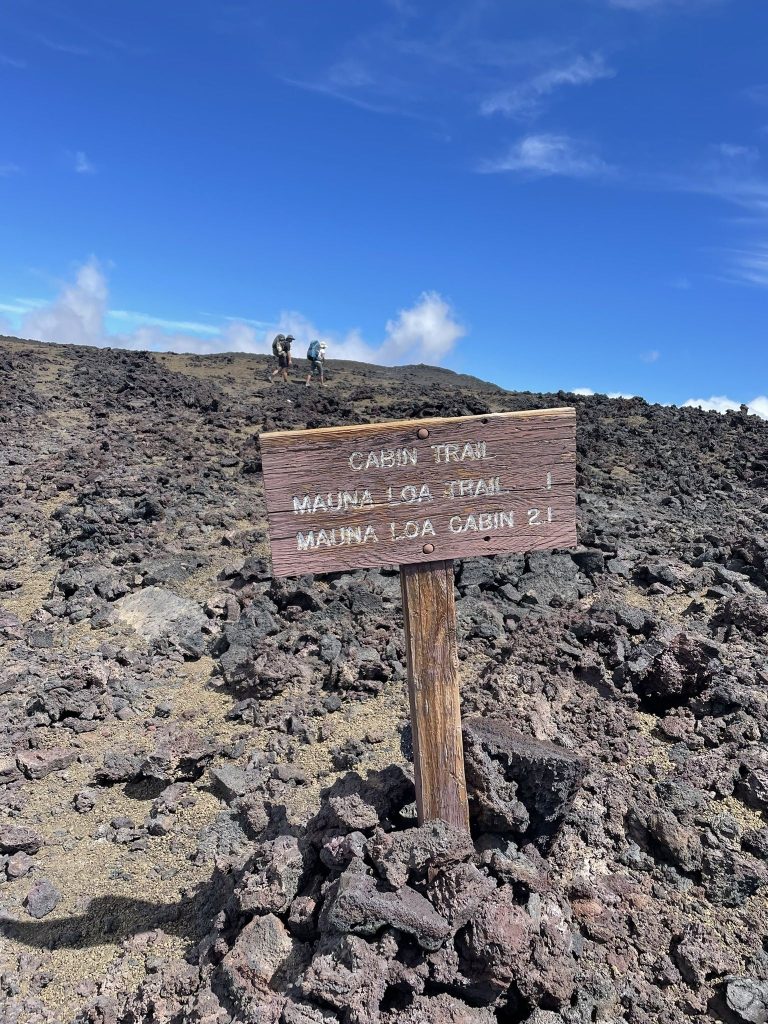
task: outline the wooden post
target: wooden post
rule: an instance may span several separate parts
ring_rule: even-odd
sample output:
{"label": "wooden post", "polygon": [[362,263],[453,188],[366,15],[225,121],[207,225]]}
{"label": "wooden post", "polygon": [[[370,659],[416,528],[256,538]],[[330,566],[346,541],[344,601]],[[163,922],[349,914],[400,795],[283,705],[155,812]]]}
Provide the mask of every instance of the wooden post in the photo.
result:
{"label": "wooden post", "polygon": [[449,560],[399,566],[404,613],[409,695],[411,712],[417,808],[419,825],[438,818],[458,828],[470,830],[463,754],[457,657],[453,562]]}

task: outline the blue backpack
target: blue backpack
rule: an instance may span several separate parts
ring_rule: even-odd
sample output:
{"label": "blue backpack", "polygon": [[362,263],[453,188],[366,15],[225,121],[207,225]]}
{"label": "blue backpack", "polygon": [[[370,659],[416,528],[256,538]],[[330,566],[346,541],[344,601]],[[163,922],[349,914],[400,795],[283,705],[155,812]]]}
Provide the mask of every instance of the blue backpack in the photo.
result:
{"label": "blue backpack", "polygon": [[319,340],[313,340],[310,344],[307,353],[307,358],[311,360],[315,360],[319,357],[320,347]]}

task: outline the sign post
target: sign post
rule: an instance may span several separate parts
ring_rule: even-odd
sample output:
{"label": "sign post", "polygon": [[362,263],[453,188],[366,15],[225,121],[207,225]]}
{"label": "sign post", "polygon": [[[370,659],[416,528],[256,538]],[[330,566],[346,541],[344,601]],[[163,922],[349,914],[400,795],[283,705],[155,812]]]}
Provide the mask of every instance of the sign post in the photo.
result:
{"label": "sign post", "polygon": [[401,566],[400,574],[404,614],[409,696],[411,715],[418,819],[420,823],[438,819],[469,831],[469,818],[463,756],[456,632],[453,560]]}
{"label": "sign post", "polygon": [[439,818],[466,830],[469,825],[462,745],[452,558],[575,546],[575,410],[564,408],[450,418],[439,418],[262,434],[260,440],[274,573],[285,576],[399,565],[404,613],[418,814],[420,823]]}

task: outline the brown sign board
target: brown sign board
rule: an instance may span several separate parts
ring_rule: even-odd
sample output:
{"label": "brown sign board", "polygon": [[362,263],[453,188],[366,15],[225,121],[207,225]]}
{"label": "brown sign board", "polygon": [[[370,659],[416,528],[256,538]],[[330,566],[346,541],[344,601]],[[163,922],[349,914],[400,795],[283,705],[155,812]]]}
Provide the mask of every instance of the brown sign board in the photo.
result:
{"label": "brown sign board", "polygon": [[265,494],[275,576],[286,576],[430,562],[463,557],[575,546],[575,411],[572,407],[449,418],[434,418],[296,431],[267,432],[260,436]]}

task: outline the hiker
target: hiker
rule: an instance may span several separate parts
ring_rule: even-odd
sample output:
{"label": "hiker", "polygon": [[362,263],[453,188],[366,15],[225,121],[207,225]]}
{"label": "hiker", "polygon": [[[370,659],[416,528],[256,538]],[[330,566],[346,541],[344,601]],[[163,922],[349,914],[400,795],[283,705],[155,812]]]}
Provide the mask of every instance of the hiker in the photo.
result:
{"label": "hiker", "polygon": [[310,371],[306,380],[306,386],[309,387],[313,377],[319,376],[321,385],[325,386],[324,373],[324,364],[327,344],[316,339],[310,343],[307,353],[307,357],[310,367]]}
{"label": "hiker", "polygon": [[272,372],[271,376],[274,377],[279,373],[281,368],[280,359],[284,352],[285,335],[279,333],[274,337],[272,344],[272,354],[278,361],[278,365]]}
{"label": "hiker", "polygon": [[291,345],[294,339],[292,335],[285,336],[279,333],[273,341],[272,348],[273,354],[278,360],[278,367],[272,373],[272,377],[280,374],[284,383],[288,383],[288,368],[292,365],[291,350]]}

